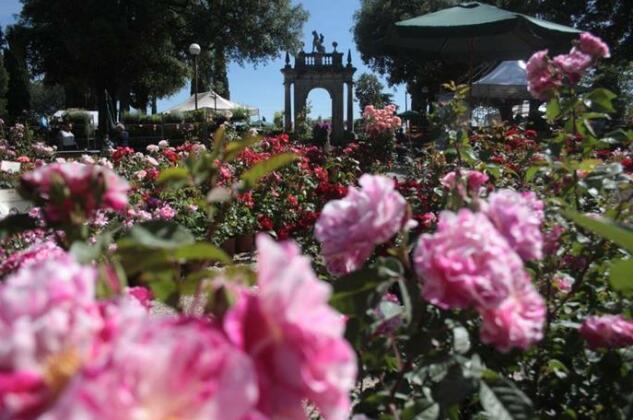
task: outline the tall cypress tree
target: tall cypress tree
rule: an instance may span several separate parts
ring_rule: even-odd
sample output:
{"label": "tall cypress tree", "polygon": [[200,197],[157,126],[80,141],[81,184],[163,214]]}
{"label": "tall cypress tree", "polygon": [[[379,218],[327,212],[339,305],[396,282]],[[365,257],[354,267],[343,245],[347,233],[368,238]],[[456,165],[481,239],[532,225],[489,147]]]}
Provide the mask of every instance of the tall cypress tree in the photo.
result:
{"label": "tall cypress tree", "polygon": [[30,110],[30,80],[25,57],[25,52],[23,32],[18,28],[10,27],[7,35],[8,47],[4,48],[3,58],[4,66],[9,76],[7,96],[7,110],[9,115],[14,118],[21,116],[24,112]]}
{"label": "tall cypress tree", "polygon": [[[8,88],[9,76],[4,64],[3,53],[0,57],[0,116],[6,115],[7,111],[6,107],[7,103],[6,97]],[[0,27],[0,52],[5,48],[5,40],[3,32]]]}

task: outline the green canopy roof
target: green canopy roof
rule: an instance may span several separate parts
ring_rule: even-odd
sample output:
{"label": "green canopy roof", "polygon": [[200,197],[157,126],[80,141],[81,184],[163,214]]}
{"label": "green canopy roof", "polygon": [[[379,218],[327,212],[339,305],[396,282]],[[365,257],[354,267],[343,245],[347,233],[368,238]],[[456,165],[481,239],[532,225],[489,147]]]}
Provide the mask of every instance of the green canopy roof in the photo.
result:
{"label": "green canopy roof", "polygon": [[471,2],[396,23],[393,35],[388,43],[395,47],[426,53],[427,58],[452,58],[466,61],[470,58],[493,60],[525,59],[538,50],[548,48],[554,52],[568,50],[572,39],[576,38],[580,32],[576,29],[513,12],[508,11],[483,3]]}

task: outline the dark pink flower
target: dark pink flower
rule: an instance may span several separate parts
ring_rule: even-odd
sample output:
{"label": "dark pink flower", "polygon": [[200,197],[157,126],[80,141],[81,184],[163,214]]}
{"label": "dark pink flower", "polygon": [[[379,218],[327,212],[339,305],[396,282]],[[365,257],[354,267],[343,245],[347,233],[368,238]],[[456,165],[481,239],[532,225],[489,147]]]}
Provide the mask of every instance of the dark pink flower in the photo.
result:
{"label": "dark pink flower", "polygon": [[531,282],[530,276],[525,273],[514,278],[514,286],[510,295],[498,307],[490,309],[485,308],[479,309],[482,317],[482,326],[480,332],[482,342],[493,345],[501,352],[507,352],[513,348],[526,349],[543,338],[546,315],[546,307],[544,301]]}
{"label": "dark pink flower", "polygon": [[543,257],[543,237],[541,231],[544,216],[543,209],[543,202],[537,199],[535,194],[531,192],[519,193],[506,189],[491,193],[487,202],[483,207],[485,213],[514,250],[525,260],[537,260]]}
{"label": "dark pink flower", "polygon": [[88,165],[74,162],[61,164],[57,163],[44,166],[23,175],[21,182],[22,188],[37,204],[42,206],[44,214],[47,220],[54,223],[81,222],[91,218],[98,209],[110,209],[120,213],[127,208],[129,185],[125,180],[119,177],[111,170],[102,166]]}
{"label": "dark pink flower", "polygon": [[585,32],[580,35],[577,48],[586,54],[588,54],[595,58],[610,58],[610,50],[607,44],[598,37],[595,36],[590,33]]}
{"label": "dark pink flower", "polygon": [[603,316],[591,316],[585,319],[580,329],[580,333],[587,342],[590,349],[601,348],[619,348],[633,345],[633,321],[628,320],[619,315],[607,315]]}
{"label": "dark pink flower", "polygon": [[291,242],[277,243],[263,233],[257,237],[258,260],[257,264],[258,278],[256,291],[243,290],[224,319],[224,328],[233,343],[243,350],[254,360],[257,372],[260,396],[257,408],[260,413],[271,418],[304,419],[305,413],[302,401],[309,400],[315,404],[325,419],[348,419],[350,408],[349,392],[353,388],[356,376],[356,364],[354,351],[343,337],[345,322],[342,316],[327,305],[331,294],[331,287],[326,283],[318,280],[310,265],[310,260],[300,254],[298,246]]}
{"label": "dark pink flower", "polygon": [[241,420],[252,412],[258,393],[254,368],[250,359],[238,349],[229,343],[223,333],[205,322],[191,319],[165,319],[155,318],[136,325],[128,325],[125,331],[115,341],[107,357],[94,361],[84,368],[49,412],[44,416],[42,420],[67,419],[134,419],[138,418],[157,419],[175,418],[184,419],[214,419]]}
{"label": "dark pink flower", "polygon": [[315,227],[315,236],[321,244],[321,251],[330,272],[337,275],[344,274],[357,270],[372,254],[375,246],[386,242],[392,238],[402,227],[405,223],[406,201],[395,189],[393,180],[383,176],[374,176],[365,174],[359,179],[360,189],[350,187],[346,197],[342,199],[331,201],[325,205]]}
{"label": "dark pink flower", "polygon": [[444,309],[476,307],[495,308],[510,295],[516,276],[524,276],[524,270],[522,261],[483,213],[473,213],[467,209],[462,209],[457,214],[446,211],[440,214],[437,231],[433,234],[422,234],[414,254],[415,269],[422,283],[422,295],[426,300]]}

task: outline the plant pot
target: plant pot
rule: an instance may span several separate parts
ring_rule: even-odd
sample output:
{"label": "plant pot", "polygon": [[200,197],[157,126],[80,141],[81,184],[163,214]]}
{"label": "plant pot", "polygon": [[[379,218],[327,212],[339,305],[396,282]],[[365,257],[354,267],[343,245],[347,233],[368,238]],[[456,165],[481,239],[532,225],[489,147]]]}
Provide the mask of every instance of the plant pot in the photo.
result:
{"label": "plant pot", "polygon": [[236,251],[236,238],[232,237],[227,239],[222,243],[221,247],[228,255],[232,257],[235,255]]}
{"label": "plant pot", "polygon": [[252,252],[255,248],[255,236],[253,233],[242,235],[237,238],[236,245],[236,249],[237,253],[243,253]]}

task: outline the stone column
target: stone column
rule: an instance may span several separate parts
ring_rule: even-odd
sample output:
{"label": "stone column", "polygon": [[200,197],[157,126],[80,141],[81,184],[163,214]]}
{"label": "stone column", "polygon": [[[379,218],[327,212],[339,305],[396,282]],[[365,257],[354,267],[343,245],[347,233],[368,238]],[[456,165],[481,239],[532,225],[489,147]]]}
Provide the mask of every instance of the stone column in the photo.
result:
{"label": "stone column", "polygon": [[348,92],[347,99],[347,131],[352,133],[354,128],[353,109],[353,82],[348,82],[347,85]]}
{"label": "stone column", "polygon": [[294,107],[293,111],[294,117],[294,131],[296,131],[299,120],[299,114],[304,110],[306,102],[307,95],[306,88],[302,82],[297,80],[294,84]]}
{"label": "stone column", "polygon": [[332,95],[332,137],[334,141],[334,144],[338,144],[342,139],[344,132],[344,84],[342,83],[336,87],[332,87],[331,97]]}
{"label": "stone column", "polygon": [[285,97],[284,120],[284,127],[286,132],[292,131],[292,125],[291,102],[291,82],[286,80],[284,84],[285,86]]}

